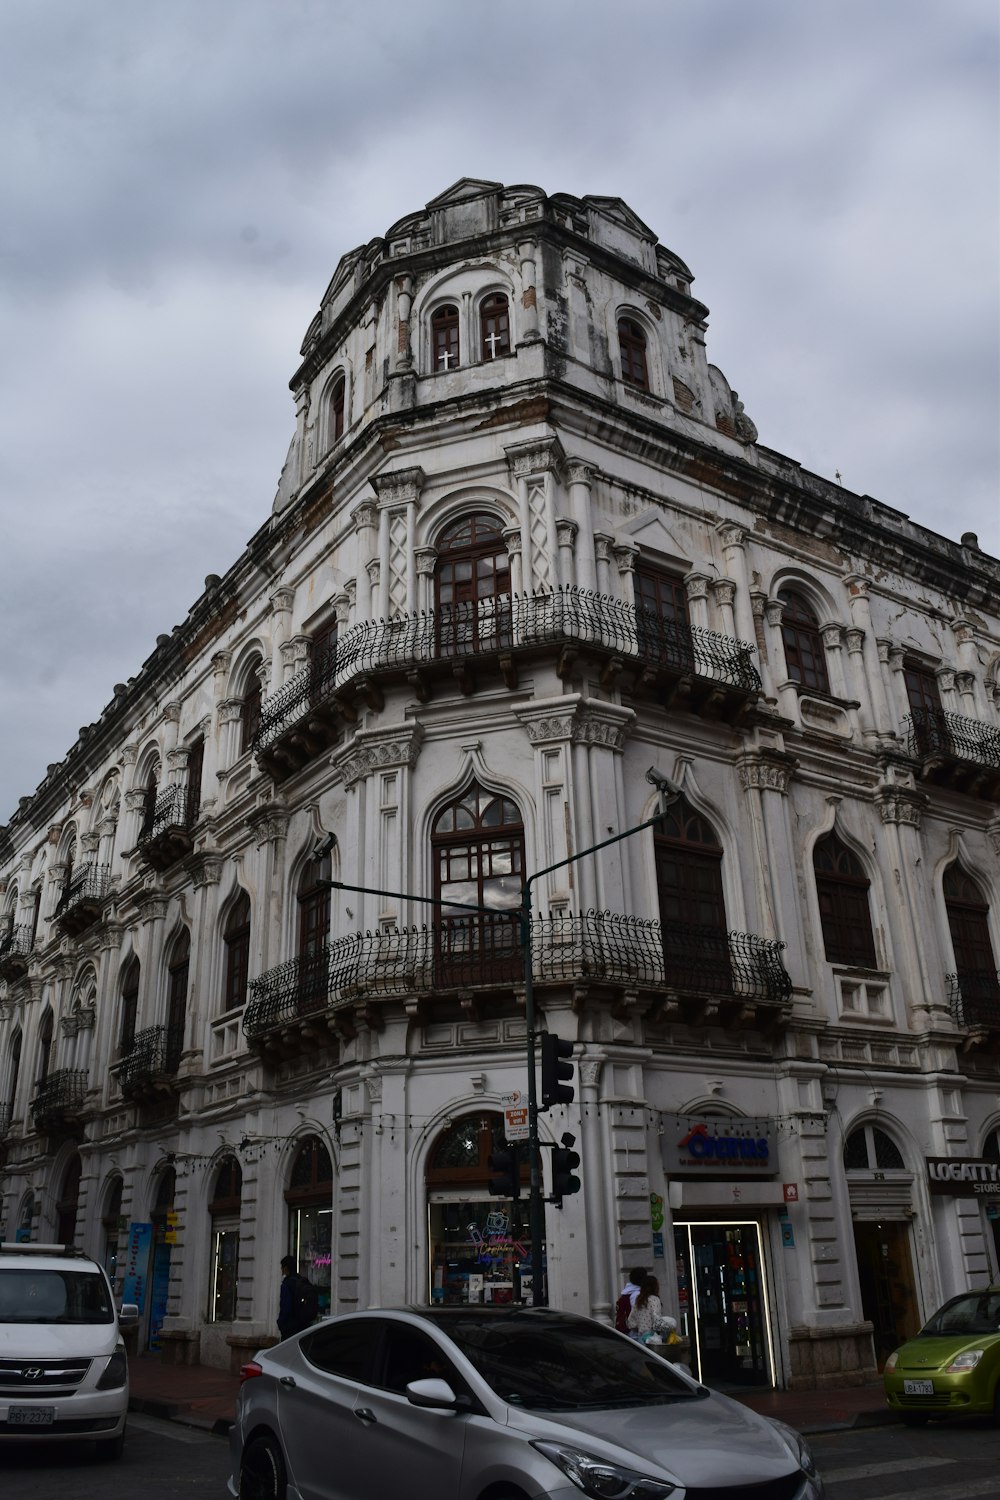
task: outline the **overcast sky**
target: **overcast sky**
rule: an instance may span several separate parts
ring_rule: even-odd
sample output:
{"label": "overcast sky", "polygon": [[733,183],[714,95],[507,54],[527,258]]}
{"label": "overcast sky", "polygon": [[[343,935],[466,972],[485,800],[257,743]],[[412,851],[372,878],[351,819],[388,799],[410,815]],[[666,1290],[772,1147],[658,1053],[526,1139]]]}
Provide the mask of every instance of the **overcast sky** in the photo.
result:
{"label": "overcast sky", "polygon": [[0,492],[3,496],[0,823],[35,785],[199,595],[206,573],[224,573],[268,514],[294,423],[288,383],[303,334],[339,258],[466,175],[623,198],[695,272],[695,294],[711,308],[708,357],[725,371],[766,444],[954,539],[975,530],[984,549],[1000,555],[998,8],[993,0],[554,0],[503,8],[467,0],[355,0],[0,0]]}

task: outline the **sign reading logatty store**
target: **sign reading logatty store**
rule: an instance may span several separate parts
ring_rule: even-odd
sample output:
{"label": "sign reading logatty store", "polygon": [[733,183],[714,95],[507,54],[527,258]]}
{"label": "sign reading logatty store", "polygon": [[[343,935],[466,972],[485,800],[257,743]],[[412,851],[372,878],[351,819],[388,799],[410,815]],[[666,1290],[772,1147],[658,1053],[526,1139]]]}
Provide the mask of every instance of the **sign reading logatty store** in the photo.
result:
{"label": "sign reading logatty store", "polygon": [[929,1190],[933,1193],[967,1196],[982,1196],[1000,1198],[1000,1163],[981,1158],[929,1157],[926,1160]]}
{"label": "sign reading logatty store", "polygon": [[660,1138],[664,1168],[670,1176],[693,1175],[704,1176],[708,1174],[725,1178],[736,1176],[775,1176],[778,1170],[774,1123],[770,1120],[750,1119],[743,1117],[711,1117],[662,1115],[663,1133]]}

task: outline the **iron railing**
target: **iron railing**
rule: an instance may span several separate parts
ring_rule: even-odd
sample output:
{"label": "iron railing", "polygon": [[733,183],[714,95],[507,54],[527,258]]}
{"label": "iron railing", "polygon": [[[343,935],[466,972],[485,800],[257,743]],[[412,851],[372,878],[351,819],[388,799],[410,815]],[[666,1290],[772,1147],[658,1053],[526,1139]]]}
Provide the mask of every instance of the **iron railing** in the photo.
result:
{"label": "iron railing", "polygon": [[158,1025],[137,1032],[124,1056],[112,1067],[123,1094],[160,1079],[173,1077],[178,1070],[183,1042],[183,1027]]}
{"label": "iron railing", "polygon": [[[507,986],[522,979],[523,964],[517,915],[499,912],[496,917],[455,918],[437,925],[350,934],[314,954],[278,966],[252,982],[244,1022],[245,1034],[252,1040],[285,1023],[359,1000],[449,989]],[[664,930],[660,922],[605,912],[536,917],[531,924],[532,970],[536,983],[594,981],[651,991],[734,999],[782,1007],[791,996],[791,982],[780,957],[784,944],[748,934],[675,924]]]}
{"label": "iron railing", "polygon": [[188,828],[192,820],[189,816],[188,788],[181,785],[171,785],[160,793],[146,815],[138,840],[140,846],[155,840],[169,828]]}
{"label": "iron railing", "polygon": [[87,1089],[88,1074],[85,1070],[61,1069],[55,1071],[36,1083],[36,1094],[29,1105],[35,1118],[74,1113],[82,1106]]}
{"label": "iron railing", "polygon": [[1000,1030],[1000,973],[993,970],[961,971],[946,976],[950,1009],[956,1024],[963,1028]]}
{"label": "iron railing", "polygon": [[0,1140],[4,1139],[9,1132],[13,1116],[13,1103],[9,1101],[7,1102],[0,1102]]}
{"label": "iron railing", "polygon": [[110,866],[91,863],[82,866],[75,871],[64,888],[55,913],[58,916],[81,904],[99,902],[107,895],[110,875]]}
{"label": "iron railing", "polygon": [[0,966],[6,960],[25,959],[30,956],[33,948],[33,930],[30,924],[19,924],[8,928],[0,937]]}
{"label": "iron railing", "polygon": [[760,679],[752,661],[756,648],[708,629],[668,619],[617,599],[567,585],[550,592],[500,596],[455,604],[430,611],[358,623],[264,704],[254,743],[256,753],[267,748],[310,709],[327,702],[353,680],[384,671],[407,672],[423,664],[442,663],[536,647],[589,643],[612,655],[660,669],[724,683],[752,695],[760,691]]}
{"label": "iron railing", "polygon": [[969,719],[945,710],[914,710],[904,721],[907,732],[909,753],[915,757],[943,755],[951,759],[989,767],[1000,771],[1000,730],[976,720]]}

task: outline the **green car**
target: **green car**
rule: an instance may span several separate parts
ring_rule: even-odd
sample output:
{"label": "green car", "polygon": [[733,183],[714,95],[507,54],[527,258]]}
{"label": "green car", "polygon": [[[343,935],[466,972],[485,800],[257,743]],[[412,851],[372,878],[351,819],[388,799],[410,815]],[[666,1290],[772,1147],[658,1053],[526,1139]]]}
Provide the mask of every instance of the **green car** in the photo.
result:
{"label": "green car", "polygon": [[916,1424],[934,1417],[961,1415],[990,1415],[1000,1424],[1000,1286],[964,1293],[949,1300],[928,1322],[918,1335],[889,1356],[884,1368],[883,1381],[888,1405],[901,1414],[905,1423]]}

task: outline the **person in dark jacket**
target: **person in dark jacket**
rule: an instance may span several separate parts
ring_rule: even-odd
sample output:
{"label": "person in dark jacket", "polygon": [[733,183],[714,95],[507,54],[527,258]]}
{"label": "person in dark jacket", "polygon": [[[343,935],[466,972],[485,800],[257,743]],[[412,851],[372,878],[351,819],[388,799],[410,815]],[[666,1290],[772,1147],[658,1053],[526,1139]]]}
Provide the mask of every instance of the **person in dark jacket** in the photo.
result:
{"label": "person in dark jacket", "polygon": [[282,1279],[280,1290],[277,1324],[282,1340],[301,1331],[312,1323],[315,1314],[308,1309],[310,1283],[299,1275],[295,1258],[287,1254],[281,1261]]}

